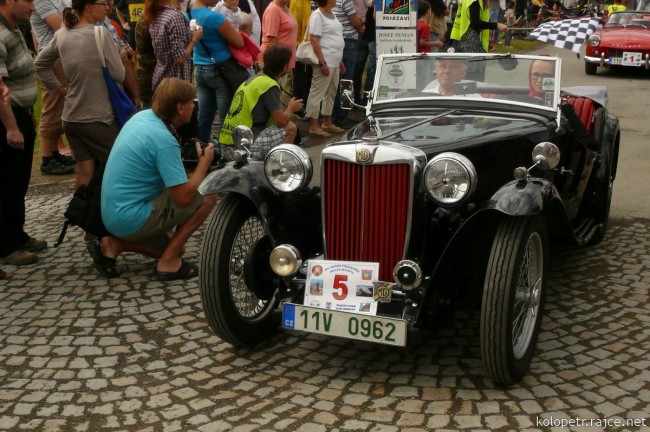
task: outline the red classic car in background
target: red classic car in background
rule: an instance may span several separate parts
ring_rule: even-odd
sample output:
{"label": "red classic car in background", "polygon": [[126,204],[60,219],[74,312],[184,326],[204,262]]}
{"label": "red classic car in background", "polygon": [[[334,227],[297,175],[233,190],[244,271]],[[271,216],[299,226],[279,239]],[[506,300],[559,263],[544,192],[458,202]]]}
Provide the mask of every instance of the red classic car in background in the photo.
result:
{"label": "red classic car in background", "polygon": [[595,74],[598,67],[624,66],[629,67],[643,67],[650,70],[650,12],[636,10],[612,13],[608,18],[603,28],[593,33],[586,43],[585,62],[585,72],[589,75]]}

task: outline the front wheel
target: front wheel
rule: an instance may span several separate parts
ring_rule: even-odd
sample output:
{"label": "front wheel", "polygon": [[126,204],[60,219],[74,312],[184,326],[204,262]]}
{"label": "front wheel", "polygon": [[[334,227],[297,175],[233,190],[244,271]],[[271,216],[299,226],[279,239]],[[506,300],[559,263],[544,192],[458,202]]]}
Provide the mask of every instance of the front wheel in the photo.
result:
{"label": "front wheel", "polygon": [[483,364],[494,383],[509,385],[517,382],[527,373],[536,348],[537,339],[542,318],[547,276],[548,243],[546,225],[542,216],[509,218],[500,223],[492,247],[485,279],[481,313],[480,340]]}
{"label": "front wheel", "polygon": [[218,204],[207,225],[201,249],[199,284],[201,298],[204,311],[209,324],[216,334],[223,340],[235,346],[251,346],[268,339],[277,331],[278,323],[274,321],[271,315],[276,305],[275,298],[275,289],[268,278],[260,277],[265,255],[268,263],[269,240],[262,219],[253,204],[245,198],[234,194],[227,194]]}
{"label": "front wheel", "polygon": [[597,72],[597,64],[586,62],[585,63],[585,73],[588,75],[595,75]]}

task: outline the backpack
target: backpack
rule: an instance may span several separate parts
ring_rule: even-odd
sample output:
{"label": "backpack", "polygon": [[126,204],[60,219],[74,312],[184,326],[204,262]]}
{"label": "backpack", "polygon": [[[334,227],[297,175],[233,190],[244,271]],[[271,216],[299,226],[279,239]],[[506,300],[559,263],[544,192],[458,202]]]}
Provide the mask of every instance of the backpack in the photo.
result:
{"label": "backpack", "polygon": [[54,246],[58,247],[63,241],[69,226],[78,226],[86,232],[100,238],[110,234],[104,226],[101,216],[101,188],[104,170],[104,165],[96,160],[96,167],[90,182],[80,186],[75,192],[64,214],[65,221],[60,234]]}

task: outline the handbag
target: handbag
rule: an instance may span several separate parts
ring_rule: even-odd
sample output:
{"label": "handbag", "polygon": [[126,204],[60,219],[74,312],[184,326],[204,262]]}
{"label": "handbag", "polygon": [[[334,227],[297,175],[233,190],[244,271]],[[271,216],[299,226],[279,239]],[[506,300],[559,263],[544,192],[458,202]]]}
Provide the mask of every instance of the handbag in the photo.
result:
{"label": "handbag", "polygon": [[241,84],[251,77],[247,69],[243,68],[232,55],[224,62],[214,65],[216,70],[219,72],[228,86],[232,94],[234,94]]}
{"label": "handbag", "polygon": [[311,41],[302,41],[298,46],[296,52],[296,60],[308,64],[313,64],[318,65],[319,61],[314,51]]}
{"label": "handbag", "polygon": [[127,121],[137,110],[137,108],[126,93],[122,87],[113,80],[107,68],[103,48],[103,42],[104,32],[101,27],[95,26],[94,31],[95,39],[102,64],[104,78],[106,83],[110,101],[115,117],[120,128],[124,126]]}
{"label": "handbag", "polygon": [[89,182],[78,187],[69,203],[67,208],[64,213],[65,222],[58,238],[54,246],[58,247],[62,242],[69,226],[78,226],[86,232],[100,238],[110,234],[104,225],[101,215],[101,189],[105,165],[96,160],[96,168]]}
{"label": "handbag", "polygon": [[[217,64],[214,59],[211,52],[202,39],[198,41],[213,63],[215,69],[222,77],[226,83],[231,93],[234,94],[240,85],[247,80],[250,76],[247,69],[241,66],[232,55],[224,62]],[[191,8],[188,8],[187,14],[190,19],[192,19]]]}
{"label": "handbag", "polygon": [[[309,25],[305,31],[303,39],[298,46],[296,50],[296,60],[303,63],[310,64],[318,65],[320,63],[318,58],[315,53],[311,42],[312,41],[308,39]],[[319,13],[317,9],[313,14]]]}

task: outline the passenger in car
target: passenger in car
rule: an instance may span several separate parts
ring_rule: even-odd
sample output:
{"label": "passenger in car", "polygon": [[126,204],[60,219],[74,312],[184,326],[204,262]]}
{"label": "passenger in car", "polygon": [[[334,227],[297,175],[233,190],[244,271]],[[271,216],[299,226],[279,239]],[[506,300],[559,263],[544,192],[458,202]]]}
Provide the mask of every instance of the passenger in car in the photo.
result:
{"label": "passenger in car", "polygon": [[[555,66],[552,61],[536,60],[531,63],[529,71],[529,96],[535,97],[544,100],[546,92],[554,90]],[[552,82],[548,80],[552,78]]]}

